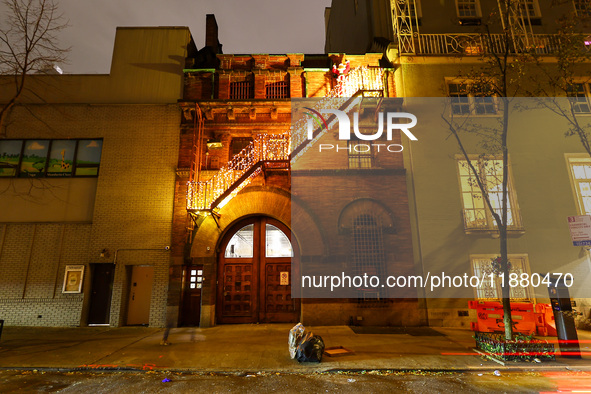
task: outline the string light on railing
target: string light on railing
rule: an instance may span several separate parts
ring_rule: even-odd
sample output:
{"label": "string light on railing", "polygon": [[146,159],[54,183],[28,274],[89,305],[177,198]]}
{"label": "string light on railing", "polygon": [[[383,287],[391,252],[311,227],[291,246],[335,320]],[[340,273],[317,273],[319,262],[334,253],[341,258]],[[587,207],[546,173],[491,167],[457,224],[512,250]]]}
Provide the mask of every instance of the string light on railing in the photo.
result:
{"label": "string light on railing", "polygon": [[[206,210],[211,208],[211,204],[220,197],[253,166],[260,160],[288,160],[293,147],[299,146],[307,140],[307,122],[301,119],[292,125],[291,129],[280,135],[266,134],[260,134],[256,136],[253,142],[236,155],[211,178],[205,182],[189,183],[187,189],[187,208],[194,210]],[[380,90],[384,88],[382,80],[383,72],[381,68],[370,68],[362,66],[350,71],[324,98],[322,98],[313,106],[317,109],[339,109],[346,103],[349,98],[361,90]],[[219,209],[252,181],[261,172],[260,167],[244,181],[233,190],[218,206]],[[320,133],[314,140],[304,146],[298,154],[290,160],[295,161],[319,138]],[[354,99],[345,111],[349,111],[355,103]],[[331,126],[337,120],[333,120]]]}

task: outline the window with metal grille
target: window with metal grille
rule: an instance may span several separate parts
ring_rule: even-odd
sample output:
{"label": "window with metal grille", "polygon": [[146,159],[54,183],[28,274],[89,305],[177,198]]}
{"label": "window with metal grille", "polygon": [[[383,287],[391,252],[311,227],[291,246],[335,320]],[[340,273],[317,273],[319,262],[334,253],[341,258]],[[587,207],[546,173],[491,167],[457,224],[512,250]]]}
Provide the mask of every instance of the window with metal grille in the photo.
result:
{"label": "window with metal grille", "polygon": [[[476,256],[471,256],[471,263],[474,276],[485,279],[476,290],[476,299],[484,301],[500,301],[502,298],[502,281],[498,274],[493,268],[493,260],[498,256],[492,255],[480,255]],[[510,266],[509,274],[518,274],[519,279],[523,273],[529,273],[527,257],[523,255],[508,255]],[[510,300],[516,302],[524,302],[533,301],[533,293],[530,287],[522,287],[518,280],[518,285],[510,287]]]}
{"label": "window with metal grille", "polygon": [[585,158],[570,158],[569,163],[571,176],[574,186],[580,214],[585,215],[591,215],[591,159]]}
{"label": "window with metal grille", "polygon": [[486,84],[466,82],[447,82],[448,94],[451,99],[451,110],[453,115],[475,115],[479,116],[488,115],[496,115],[498,111],[497,101],[491,86]]}
{"label": "window with metal grille", "polygon": [[587,17],[591,16],[591,1],[589,0],[573,0],[573,5],[577,16],[582,17]]}
{"label": "window with metal grille", "polygon": [[574,83],[568,87],[567,95],[572,106],[574,113],[591,113],[591,106],[589,101],[590,93],[590,88],[588,83]]}
{"label": "window with metal grille", "polygon": [[[368,213],[356,216],[353,220],[352,227],[352,250],[353,265],[356,275],[378,276],[383,280],[385,272],[385,256],[382,227],[379,219]],[[374,300],[384,298],[386,292],[381,288],[370,288],[359,289],[359,300]]]}
{"label": "window with metal grille", "polygon": [[245,99],[250,99],[254,98],[254,91],[252,81],[248,80],[244,80],[242,81],[236,81],[230,83],[230,99],[238,100]]}
{"label": "window with metal grille", "polygon": [[[476,177],[469,166],[466,160],[458,159],[459,178],[463,207],[464,225],[466,230],[476,230],[480,229],[491,230],[496,230],[495,220],[488,207],[478,184]],[[473,159],[472,163],[483,181],[485,190],[489,197],[492,206],[495,213],[501,216],[502,210],[502,178],[503,171],[502,160],[490,159]],[[507,224],[510,229],[517,229],[521,227],[520,221],[516,206],[516,200],[511,182],[511,178],[509,178],[508,189],[508,200]]]}
{"label": "window with metal grille", "polygon": [[478,0],[456,0],[457,14],[459,18],[480,18],[480,5]]}
{"label": "window with metal grille", "polygon": [[374,156],[372,150],[372,145],[367,143],[361,143],[359,139],[348,140],[348,158],[349,168],[353,169],[372,168],[374,163],[373,164]]}
{"label": "window with metal grille", "polygon": [[266,99],[285,99],[290,97],[289,90],[289,85],[287,81],[268,81],[266,85]]}

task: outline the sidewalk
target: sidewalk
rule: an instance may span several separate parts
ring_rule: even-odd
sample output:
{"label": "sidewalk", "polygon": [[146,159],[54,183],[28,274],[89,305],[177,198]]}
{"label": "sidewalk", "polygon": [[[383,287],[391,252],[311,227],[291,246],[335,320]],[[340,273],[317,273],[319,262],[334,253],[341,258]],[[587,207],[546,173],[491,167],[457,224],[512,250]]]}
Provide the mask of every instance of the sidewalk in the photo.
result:
{"label": "sidewalk", "polygon": [[[353,350],[355,354],[338,357],[324,357],[321,364],[301,364],[289,358],[287,340],[291,324],[227,325],[204,329],[196,328],[175,328],[170,331],[168,347],[160,345],[164,329],[137,327],[112,328],[108,327],[62,328],[5,327],[0,342],[0,369],[35,369],[166,370],[223,373],[254,373],[261,372],[308,373],[335,370],[372,370],[376,369],[449,371],[509,369],[527,370],[552,369],[591,370],[591,356],[584,356],[582,360],[557,357],[557,362],[531,363],[510,363],[505,367],[493,361],[487,360],[473,352],[474,342],[471,331],[464,329],[439,328],[413,334],[412,328],[408,328],[407,334],[357,334],[348,326],[306,327],[310,331],[322,336],[327,347],[340,346]],[[581,344],[581,351],[590,352],[590,332],[579,333],[579,339],[588,341]]]}

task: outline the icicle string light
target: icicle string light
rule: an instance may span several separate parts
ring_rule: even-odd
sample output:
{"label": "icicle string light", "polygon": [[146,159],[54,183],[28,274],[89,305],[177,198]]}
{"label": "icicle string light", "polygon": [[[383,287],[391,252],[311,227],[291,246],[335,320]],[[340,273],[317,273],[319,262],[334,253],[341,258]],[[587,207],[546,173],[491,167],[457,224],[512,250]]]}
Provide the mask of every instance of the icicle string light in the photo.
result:
{"label": "icicle string light", "polygon": [[[216,208],[211,205],[228,190],[233,187],[232,192],[216,206],[220,208],[233,198],[236,194],[250,183],[261,171],[260,167],[238,185],[234,185],[248,170],[261,161],[290,160],[290,154],[297,147],[304,145],[296,157],[291,157],[292,162],[302,155],[326,130],[311,141],[307,139],[307,121],[302,118],[293,124],[290,130],[281,134],[258,134],[251,143],[236,155],[211,178],[203,182],[189,182],[187,192],[187,209],[194,210],[206,210]],[[357,100],[351,98],[360,91],[380,91],[384,90],[383,77],[383,69],[361,66],[352,70],[323,98],[317,101],[314,109],[342,109],[345,104],[349,103],[344,110],[349,111],[355,104]]]}

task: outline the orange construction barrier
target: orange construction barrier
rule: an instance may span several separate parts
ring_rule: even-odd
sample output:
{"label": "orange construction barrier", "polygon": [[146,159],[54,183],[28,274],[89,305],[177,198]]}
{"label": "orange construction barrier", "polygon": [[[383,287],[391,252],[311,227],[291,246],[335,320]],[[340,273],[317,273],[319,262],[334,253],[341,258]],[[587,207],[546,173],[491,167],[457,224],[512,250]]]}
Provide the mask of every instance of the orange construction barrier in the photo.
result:
{"label": "orange construction barrier", "polygon": [[538,335],[543,336],[557,336],[556,326],[555,322],[554,315],[552,308],[550,304],[536,304],[535,307],[536,324],[538,333]]}
{"label": "orange construction barrier", "polygon": [[[504,332],[503,316],[504,317],[502,304],[500,302],[486,301],[469,301],[469,308],[477,310],[477,322],[471,322],[471,328],[473,331],[486,332]],[[537,332],[536,327],[537,326],[533,303],[511,303],[511,314],[514,325],[514,331],[523,334],[528,335]]]}

